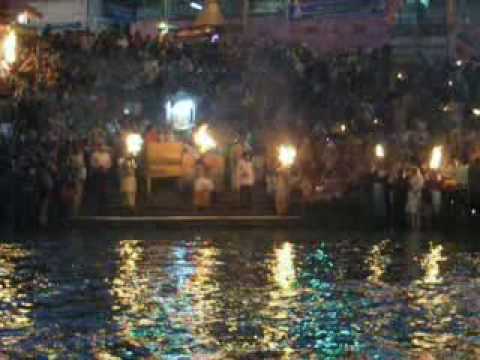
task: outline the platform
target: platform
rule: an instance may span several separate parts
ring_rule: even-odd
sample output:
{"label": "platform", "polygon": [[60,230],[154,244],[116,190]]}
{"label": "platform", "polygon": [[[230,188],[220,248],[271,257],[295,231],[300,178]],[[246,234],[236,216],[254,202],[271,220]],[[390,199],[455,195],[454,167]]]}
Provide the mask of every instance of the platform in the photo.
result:
{"label": "platform", "polygon": [[71,219],[74,225],[147,225],[180,226],[202,225],[231,226],[246,226],[250,227],[263,226],[276,226],[281,227],[302,224],[302,216],[247,215],[235,216],[208,216],[196,215],[194,216],[81,216]]}

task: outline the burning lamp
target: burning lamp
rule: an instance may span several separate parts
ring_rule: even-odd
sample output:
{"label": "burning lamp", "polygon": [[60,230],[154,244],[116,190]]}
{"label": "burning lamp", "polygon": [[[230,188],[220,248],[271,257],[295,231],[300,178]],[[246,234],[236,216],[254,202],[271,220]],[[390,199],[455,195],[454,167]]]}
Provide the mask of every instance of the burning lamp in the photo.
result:
{"label": "burning lamp", "polygon": [[26,12],[22,12],[17,15],[17,22],[20,24],[24,25],[28,23],[28,14]]}
{"label": "burning lamp", "polygon": [[296,148],[292,145],[280,145],[278,149],[278,159],[282,167],[287,168],[288,168],[292,167],[296,159],[297,153]]}
{"label": "burning lamp", "polygon": [[432,151],[430,162],[430,168],[433,170],[437,170],[441,167],[443,154],[443,147],[441,146],[435,146]]}
{"label": "burning lamp", "polygon": [[347,130],[347,126],[345,124],[341,124],[340,129],[342,133],[345,133]]}
{"label": "burning lamp", "polygon": [[472,111],[473,115],[477,116],[475,117],[480,117],[480,108],[473,108]]}
{"label": "burning lamp", "polygon": [[200,153],[204,153],[215,148],[217,146],[216,142],[210,134],[208,130],[208,124],[204,124],[200,126],[198,130],[194,133],[193,138],[195,144],[198,148],[200,152]]}
{"label": "burning lamp", "polygon": [[142,148],[143,144],[143,140],[140,134],[134,133],[132,133],[126,136],[126,146],[128,154],[132,156],[137,156],[140,152]]}
{"label": "burning lamp", "polygon": [[463,61],[459,59],[459,60],[456,61],[456,63],[457,67],[461,67],[463,65]]}
{"label": "burning lamp", "polygon": [[398,72],[397,75],[397,79],[401,81],[403,81],[405,79],[405,75],[401,72]]}
{"label": "burning lamp", "polygon": [[377,144],[375,147],[375,155],[378,159],[382,159],[385,158],[385,149],[383,145],[381,144]]}
{"label": "burning lamp", "polygon": [[15,63],[16,59],[17,41],[17,37],[15,31],[11,30],[7,35],[4,40],[3,45],[3,56],[5,63],[9,66],[10,66]]}

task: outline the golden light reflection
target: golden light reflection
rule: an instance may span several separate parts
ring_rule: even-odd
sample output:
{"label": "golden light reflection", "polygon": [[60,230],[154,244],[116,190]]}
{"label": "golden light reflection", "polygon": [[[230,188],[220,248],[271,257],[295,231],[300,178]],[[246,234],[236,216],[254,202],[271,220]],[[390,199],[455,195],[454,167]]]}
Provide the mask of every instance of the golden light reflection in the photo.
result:
{"label": "golden light reflection", "polygon": [[295,256],[292,244],[289,242],[284,242],[282,246],[274,250],[274,257],[271,268],[273,279],[277,287],[273,287],[270,291],[270,300],[262,313],[266,318],[270,318],[274,321],[273,325],[263,324],[263,335],[262,343],[265,348],[271,351],[282,351],[282,359],[289,359],[293,350],[288,344],[288,337],[290,325],[291,324],[289,310],[291,308],[293,299],[297,292],[295,285],[297,281],[295,267]]}
{"label": "golden light reflection", "polygon": [[294,263],[294,256],[292,247],[291,243],[285,242],[281,248],[275,250],[276,259],[275,263],[274,270],[275,279],[277,283],[282,289],[286,291],[291,290],[296,280],[296,277]]}
{"label": "golden light reflection", "polygon": [[[0,316],[0,331],[17,331],[22,329],[26,329],[33,326],[31,315],[33,304],[26,301],[27,291],[24,291],[22,282],[17,283],[17,266],[22,260],[27,258],[31,254],[27,251],[11,245],[2,244],[0,247],[0,303],[1,307]],[[9,346],[28,336],[19,336],[6,337]],[[1,347],[2,341],[0,342]]]}
{"label": "golden light reflection", "polygon": [[425,275],[423,279],[423,283],[428,284],[437,284],[442,283],[443,280],[440,276],[440,268],[439,263],[447,260],[447,258],[442,255],[443,249],[442,245],[433,246],[433,244],[430,244],[430,249],[429,253],[425,255],[421,262],[421,266],[425,272]]}
{"label": "golden light reflection", "polygon": [[141,315],[145,308],[145,299],[148,295],[148,287],[147,280],[141,271],[139,264],[143,258],[144,251],[142,242],[137,240],[126,240],[119,242],[117,250],[119,259],[117,276],[113,279],[111,292],[115,299],[113,307],[114,313],[123,314],[113,317],[121,326],[122,333],[126,338],[130,338],[130,331],[137,316]]}
{"label": "golden light reflection", "polygon": [[196,271],[187,286],[185,292],[191,296],[192,311],[190,319],[186,319],[185,323],[190,329],[192,334],[198,342],[206,346],[210,346],[217,343],[216,336],[212,334],[209,325],[208,327],[209,320],[216,318],[219,310],[219,299],[214,295],[219,294],[219,283],[214,278],[215,270],[219,253],[219,249],[212,247],[205,247],[198,250],[194,260]]}
{"label": "golden light reflection", "polygon": [[375,284],[381,284],[386,268],[390,262],[390,257],[384,254],[386,248],[390,242],[389,240],[385,240],[378,244],[374,245],[371,250],[368,257],[367,256],[366,262],[372,274],[368,277],[368,281]]}
{"label": "golden light reflection", "polygon": [[418,317],[410,322],[410,326],[417,330],[412,333],[412,344],[417,348],[425,350],[439,350],[443,348],[452,346],[457,340],[456,336],[451,331],[451,323],[457,311],[455,301],[452,301],[450,291],[443,287],[438,287],[437,285],[443,284],[443,279],[440,275],[440,263],[446,261],[447,257],[443,256],[443,246],[430,244],[429,252],[420,260],[420,264],[425,273],[423,277],[416,284],[409,296],[412,297],[412,302],[411,307],[417,312],[423,313],[423,317]]}

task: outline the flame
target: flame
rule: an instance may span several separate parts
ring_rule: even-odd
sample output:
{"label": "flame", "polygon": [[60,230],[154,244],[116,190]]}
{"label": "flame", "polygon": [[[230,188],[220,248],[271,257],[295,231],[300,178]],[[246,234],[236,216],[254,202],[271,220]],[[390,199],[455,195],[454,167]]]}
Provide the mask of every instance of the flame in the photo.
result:
{"label": "flame", "polygon": [[135,156],[141,151],[143,144],[143,140],[141,136],[136,133],[132,133],[128,135],[127,134],[126,141],[127,152],[132,155]]}
{"label": "flame", "polygon": [[3,47],[3,55],[5,63],[10,66],[15,63],[16,59],[17,39],[17,37],[15,31],[11,30],[7,35],[4,40]]}
{"label": "flame", "polygon": [[442,163],[443,151],[443,147],[441,146],[435,146],[432,151],[432,153],[430,163],[430,168],[435,170],[439,169]]}
{"label": "flame", "polygon": [[278,149],[278,159],[282,167],[288,168],[292,166],[296,160],[297,152],[294,146],[292,145],[280,145]]}
{"label": "flame", "polygon": [[194,142],[197,146],[198,147],[200,152],[204,153],[215,148],[217,146],[216,142],[213,138],[209,133],[207,124],[204,124],[195,132],[193,136]]}
{"label": "flame", "polygon": [[384,158],[385,156],[385,149],[383,145],[381,144],[377,144],[375,147],[375,154],[377,158]]}

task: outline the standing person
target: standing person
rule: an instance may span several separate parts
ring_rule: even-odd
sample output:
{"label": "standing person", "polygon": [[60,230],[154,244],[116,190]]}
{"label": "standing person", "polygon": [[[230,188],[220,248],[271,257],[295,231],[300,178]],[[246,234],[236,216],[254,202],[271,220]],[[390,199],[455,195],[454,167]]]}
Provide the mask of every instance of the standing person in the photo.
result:
{"label": "standing person", "polygon": [[156,143],[160,142],[160,136],[155,127],[151,124],[147,126],[146,132],[144,137],[145,139],[145,143],[149,143],[151,142]]}
{"label": "standing person", "polygon": [[198,171],[197,176],[194,183],[194,200],[193,202],[196,210],[205,210],[211,207],[211,197],[212,193],[215,189],[213,181],[208,177],[205,169],[203,165],[198,167]]}
{"label": "standing person", "polygon": [[112,159],[108,148],[100,142],[95,148],[91,156],[90,161],[91,175],[92,193],[95,209],[97,213],[102,212],[107,201],[107,196],[109,175],[112,165]]}
{"label": "standing person", "polygon": [[252,205],[252,197],[253,187],[255,182],[255,178],[253,164],[250,157],[248,153],[243,153],[237,165],[237,182],[239,186],[240,190],[240,203],[242,207],[246,208],[250,208]]}
{"label": "standing person", "polygon": [[136,176],[136,166],[135,159],[131,157],[126,156],[119,159],[118,162],[118,166],[120,178],[120,192],[128,209],[133,212],[135,210],[136,204],[137,183]]}
{"label": "standing person", "polygon": [[85,162],[85,158],[83,150],[79,142],[75,142],[73,145],[71,155],[70,153],[69,160],[70,166],[72,170],[74,191],[73,206],[73,215],[76,216],[78,215],[83,202],[84,189],[84,185],[87,177],[87,171]]}
{"label": "standing person", "polygon": [[408,182],[407,175],[402,165],[397,170],[393,178],[392,176],[393,198],[393,216],[392,214],[393,222],[395,227],[403,228],[406,225],[405,212],[407,202],[408,186]]}
{"label": "standing person", "polygon": [[411,170],[411,173],[408,182],[409,186],[406,209],[406,212],[408,216],[410,226],[414,229],[420,229],[421,225],[421,216],[422,196],[422,192],[424,185],[424,179],[420,169],[416,167]]}
{"label": "standing person", "polygon": [[474,158],[474,160],[468,172],[468,185],[470,196],[470,200],[473,214],[480,214],[480,157]]}
{"label": "standing person", "polygon": [[276,214],[280,216],[284,216],[288,214],[290,198],[290,188],[289,183],[288,172],[280,170],[277,175],[275,182],[275,206]]}

